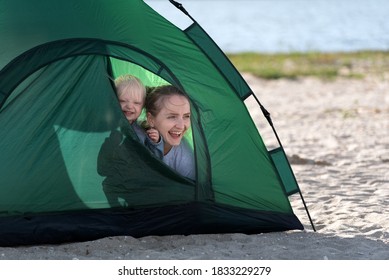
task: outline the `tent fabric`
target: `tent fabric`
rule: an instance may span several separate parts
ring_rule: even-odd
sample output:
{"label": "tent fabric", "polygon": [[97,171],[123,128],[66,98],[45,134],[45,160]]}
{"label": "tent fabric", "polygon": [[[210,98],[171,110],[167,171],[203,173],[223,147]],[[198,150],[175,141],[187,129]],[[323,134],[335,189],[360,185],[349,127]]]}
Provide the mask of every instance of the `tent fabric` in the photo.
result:
{"label": "tent fabric", "polygon": [[[225,56],[197,23],[187,30],[181,30],[165,19],[141,0],[30,1],[24,0],[0,0],[0,34],[3,43],[0,49],[0,237],[11,244],[53,243],[123,234],[138,236],[153,234],[180,234],[221,232],[244,232],[251,233],[304,228],[293,212],[277,171],[252,119],[242,100],[253,93]],[[192,128],[188,138],[192,144],[196,162],[196,180],[192,181],[182,177],[148,153],[147,149],[140,143],[120,110],[112,80],[127,72],[138,75],[147,86],[172,84],[184,90],[190,96]],[[106,175],[98,170],[101,166],[101,147],[106,140],[118,135],[122,138],[117,148],[121,151],[123,166],[114,168],[118,184],[108,190],[102,186]],[[142,220],[136,214],[148,217],[143,226],[134,226]],[[174,209],[180,209],[175,216]]]}
{"label": "tent fabric", "polygon": [[243,100],[253,93],[236,69],[226,57],[225,55],[216,44],[197,23],[194,23],[184,31],[193,41],[208,57],[212,61],[219,71],[223,74],[230,85],[237,94]]}
{"label": "tent fabric", "polygon": [[164,236],[169,235],[209,234],[216,233],[227,233],[236,232],[250,234],[289,230],[292,227],[299,228],[300,224],[297,220],[293,219],[293,215],[285,215],[274,212],[260,212],[211,203],[191,202],[192,203],[132,209],[124,208],[114,210],[110,209],[87,210],[80,212],[64,212],[51,214],[28,215],[13,217],[0,218],[1,233],[0,246],[15,246],[35,244],[60,243],[79,241],[86,241],[106,237],[115,233],[115,235],[129,235],[137,238],[150,235]]}
{"label": "tent fabric", "polygon": [[269,152],[269,153],[277,170],[280,175],[281,182],[282,182],[285,190],[288,196],[299,192],[299,187],[297,183],[284,150],[282,147],[279,147],[270,151]]}

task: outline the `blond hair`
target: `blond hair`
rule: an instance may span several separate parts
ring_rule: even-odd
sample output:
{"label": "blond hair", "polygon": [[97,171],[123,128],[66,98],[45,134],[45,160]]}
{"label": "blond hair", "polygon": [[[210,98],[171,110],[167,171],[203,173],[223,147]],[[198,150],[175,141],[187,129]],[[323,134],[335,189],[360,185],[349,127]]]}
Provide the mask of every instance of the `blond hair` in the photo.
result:
{"label": "blond hair", "polygon": [[118,76],[120,77],[116,78],[114,82],[115,84],[117,95],[118,97],[125,92],[129,92],[130,94],[135,93],[141,93],[143,100],[145,99],[146,95],[146,89],[141,80],[138,78],[132,75],[126,74],[127,75]]}

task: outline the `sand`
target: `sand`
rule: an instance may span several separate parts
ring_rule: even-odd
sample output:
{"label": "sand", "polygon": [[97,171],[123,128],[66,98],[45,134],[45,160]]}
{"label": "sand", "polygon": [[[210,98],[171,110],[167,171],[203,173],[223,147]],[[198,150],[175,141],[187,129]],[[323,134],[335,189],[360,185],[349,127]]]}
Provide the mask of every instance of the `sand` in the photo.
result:
{"label": "sand", "polygon": [[[292,195],[290,199],[295,212],[305,227],[305,231],[295,231],[252,235],[238,234],[225,234],[157,237],[153,236],[136,239],[131,237],[113,237],[87,242],[57,245],[0,248],[0,259],[16,260],[23,259],[55,259],[60,260],[75,259],[106,260],[133,259],[170,260],[174,259],[187,260],[215,259],[226,260],[232,259],[301,260],[389,260],[389,76],[370,76],[360,80],[341,78],[331,81],[322,81],[313,78],[267,81],[248,75],[243,75],[259,99],[271,114],[279,136],[291,163],[317,231],[313,231],[299,195]],[[267,145],[271,147],[275,145],[274,137],[254,101],[251,97],[246,103]]]}

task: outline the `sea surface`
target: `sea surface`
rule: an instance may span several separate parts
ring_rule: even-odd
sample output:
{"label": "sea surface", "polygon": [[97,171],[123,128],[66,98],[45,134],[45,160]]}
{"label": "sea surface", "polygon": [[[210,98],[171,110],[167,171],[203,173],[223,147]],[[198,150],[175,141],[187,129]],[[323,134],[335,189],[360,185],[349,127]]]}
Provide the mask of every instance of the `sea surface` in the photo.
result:
{"label": "sea surface", "polygon": [[[207,0],[178,0],[190,14],[207,32],[225,52],[238,52],[249,51],[270,53],[283,52],[295,52],[318,51],[324,52],[341,51],[346,52],[362,50],[389,50],[389,0]],[[167,0],[145,0],[145,2],[169,20],[181,28],[187,27],[191,22],[187,16],[177,9]]]}

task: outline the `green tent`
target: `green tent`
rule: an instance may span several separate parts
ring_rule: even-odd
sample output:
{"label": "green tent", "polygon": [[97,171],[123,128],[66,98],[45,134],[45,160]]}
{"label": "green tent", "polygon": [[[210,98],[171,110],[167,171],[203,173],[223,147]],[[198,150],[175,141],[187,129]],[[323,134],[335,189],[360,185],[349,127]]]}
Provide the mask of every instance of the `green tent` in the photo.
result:
{"label": "green tent", "polygon": [[[293,212],[288,197],[290,193],[286,188],[272,153],[268,152],[244,103],[245,99],[254,94],[226,57],[196,22],[182,31],[140,0],[39,0],[0,0],[0,155],[0,245],[5,246],[90,240],[115,235],[128,235],[135,236],[239,232],[251,234],[304,228]],[[183,89],[190,96],[192,113],[191,119],[192,127],[187,139],[192,143],[196,163],[196,180],[192,181],[180,176],[151,154],[138,140],[131,127],[126,122],[117,100],[112,79],[127,73],[138,76],[148,86],[171,84]],[[105,139],[118,129],[124,132],[125,167],[114,169],[121,177],[111,194],[115,204],[102,185],[105,178],[98,170],[101,164],[99,154]]]}

